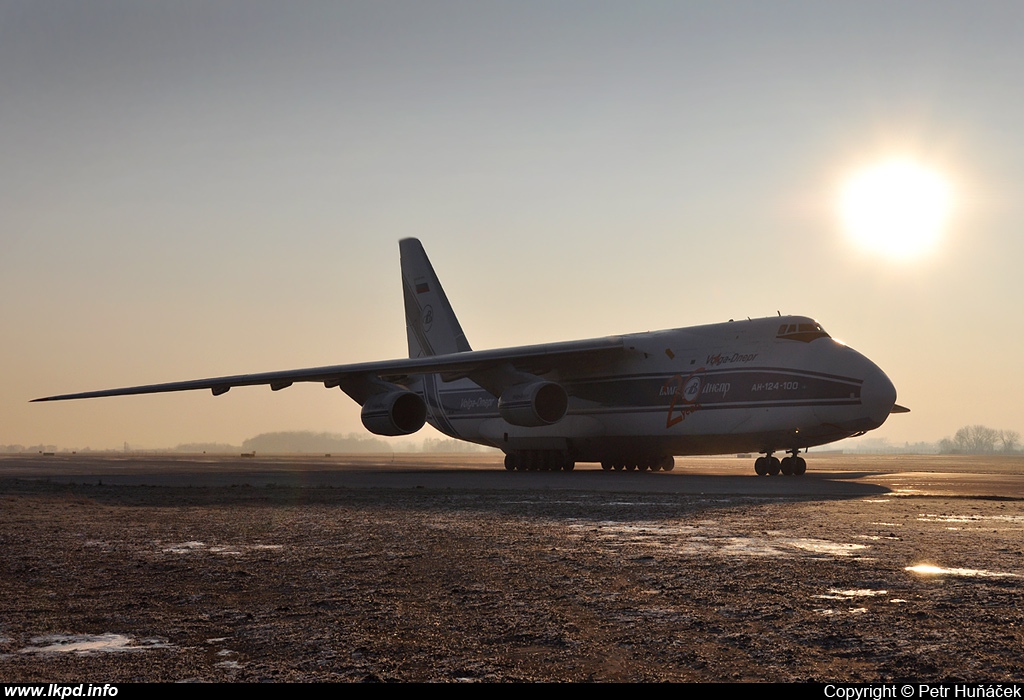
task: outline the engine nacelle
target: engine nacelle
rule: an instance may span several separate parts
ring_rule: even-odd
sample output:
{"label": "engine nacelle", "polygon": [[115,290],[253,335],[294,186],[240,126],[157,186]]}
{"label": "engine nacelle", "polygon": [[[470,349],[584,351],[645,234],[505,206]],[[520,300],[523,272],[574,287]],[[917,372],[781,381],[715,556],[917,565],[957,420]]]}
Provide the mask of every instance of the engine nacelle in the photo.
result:
{"label": "engine nacelle", "polygon": [[538,427],[553,424],[562,419],[567,411],[568,399],[566,391],[558,384],[546,380],[516,385],[504,390],[498,402],[499,412],[503,419],[511,424],[524,427]]}
{"label": "engine nacelle", "polygon": [[426,415],[426,405],[419,395],[409,391],[394,391],[389,393],[378,394],[370,397],[362,406],[361,419],[366,429],[375,434],[387,436],[407,435],[415,432],[424,426]]}

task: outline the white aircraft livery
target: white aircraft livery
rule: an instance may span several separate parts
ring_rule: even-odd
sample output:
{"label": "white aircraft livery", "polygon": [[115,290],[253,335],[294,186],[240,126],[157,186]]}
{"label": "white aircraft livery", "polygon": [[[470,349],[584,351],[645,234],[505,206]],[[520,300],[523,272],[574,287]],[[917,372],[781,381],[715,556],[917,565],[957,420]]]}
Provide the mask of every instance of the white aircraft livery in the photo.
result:
{"label": "white aircraft livery", "polygon": [[[909,410],[895,404],[897,392],[888,377],[866,357],[832,339],[814,319],[798,316],[781,316],[594,339],[473,352],[419,240],[401,239],[400,244],[409,358],[166,383],[45,397],[38,402],[207,389],[217,396],[236,386],[267,385],[276,392],[298,382],[322,382],[326,388],[338,387],[362,406],[362,423],[372,433],[388,436],[412,434],[428,423],[450,437],[502,449],[507,470],[572,470],[577,462],[599,462],[605,470],[672,470],[675,456],[745,452],[764,453],[753,464],[757,475],[802,475],[807,468],[801,450],[862,434],[883,424],[889,414]],[[790,453],[780,461],[773,453]]]}

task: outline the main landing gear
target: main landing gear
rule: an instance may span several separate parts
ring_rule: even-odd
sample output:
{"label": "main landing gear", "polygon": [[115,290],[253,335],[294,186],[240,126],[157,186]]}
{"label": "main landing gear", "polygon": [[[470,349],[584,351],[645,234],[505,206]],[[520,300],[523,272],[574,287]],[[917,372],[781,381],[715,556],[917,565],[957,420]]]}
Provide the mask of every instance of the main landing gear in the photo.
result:
{"label": "main landing gear", "polygon": [[653,457],[630,460],[607,460],[601,462],[602,469],[606,471],[650,471],[654,472],[659,470],[670,471],[674,469],[674,458],[670,455],[665,455],[658,457]]}
{"label": "main landing gear", "polygon": [[523,450],[505,454],[504,465],[507,471],[572,471],[576,463],[564,452],[553,450]]}
{"label": "main landing gear", "polygon": [[[575,466],[574,460],[565,452],[554,450],[518,450],[505,454],[504,465],[507,471],[572,471]],[[671,471],[674,467],[674,458],[670,455],[663,455],[621,460],[608,460],[600,462],[604,471]]]}
{"label": "main landing gear", "polygon": [[766,455],[755,460],[754,468],[758,476],[777,476],[780,472],[784,475],[802,476],[806,471],[807,466],[805,460],[799,456],[799,450],[795,449],[791,451],[791,456],[786,457],[781,460],[775,457],[769,451]]}

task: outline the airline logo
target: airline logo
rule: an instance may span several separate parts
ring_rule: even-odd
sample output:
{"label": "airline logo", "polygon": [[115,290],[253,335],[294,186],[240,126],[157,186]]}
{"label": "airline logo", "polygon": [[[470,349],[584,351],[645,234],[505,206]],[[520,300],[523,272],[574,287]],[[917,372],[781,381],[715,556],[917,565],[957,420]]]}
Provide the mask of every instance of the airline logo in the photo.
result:
{"label": "airline logo", "polygon": [[683,388],[682,396],[684,403],[693,403],[698,397],[700,393],[702,382],[701,376],[694,376],[686,382]]}

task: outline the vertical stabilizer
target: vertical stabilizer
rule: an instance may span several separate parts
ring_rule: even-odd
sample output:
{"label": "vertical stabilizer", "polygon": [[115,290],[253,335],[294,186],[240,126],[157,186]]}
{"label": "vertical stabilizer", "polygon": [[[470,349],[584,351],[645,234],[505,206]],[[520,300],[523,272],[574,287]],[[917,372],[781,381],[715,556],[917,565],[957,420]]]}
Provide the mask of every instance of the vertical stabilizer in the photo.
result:
{"label": "vertical stabilizer", "polygon": [[419,240],[412,238],[399,240],[409,354],[411,358],[467,351],[471,349],[451,306]]}

